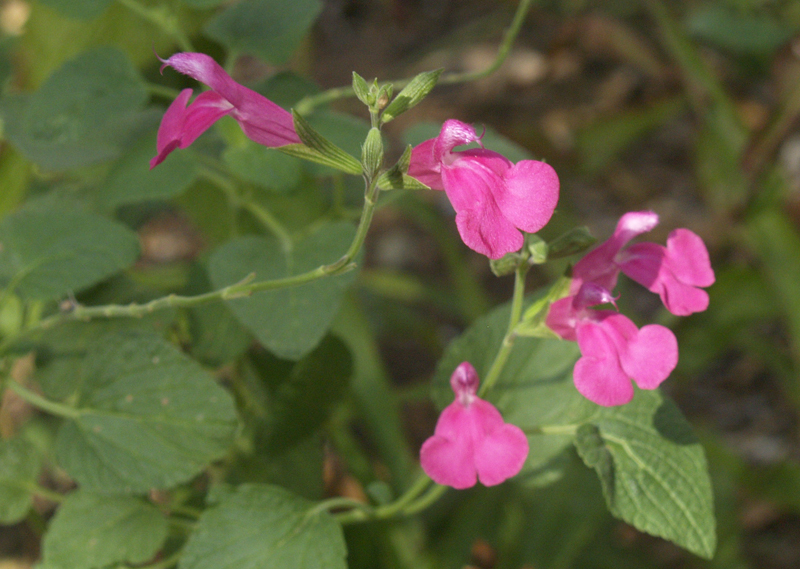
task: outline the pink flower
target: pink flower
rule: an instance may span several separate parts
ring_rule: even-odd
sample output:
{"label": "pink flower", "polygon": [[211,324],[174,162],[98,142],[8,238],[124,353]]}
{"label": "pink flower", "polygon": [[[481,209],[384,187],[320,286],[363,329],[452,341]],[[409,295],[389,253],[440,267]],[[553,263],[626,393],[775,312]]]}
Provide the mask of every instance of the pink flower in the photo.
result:
{"label": "pink flower", "polygon": [[554,211],[559,195],[559,180],[553,168],[544,162],[524,160],[514,164],[500,154],[482,148],[459,151],[452,151],[458,146],[479,142],[480,138],[470,125],[452,119],[445,122],[438,137],[421,143],[413,149],[408,174],[434,189],[445,191],[456,213],[456,225],[464,243],[472,249],[493,259],[518,250],[523,246],[523,237],[520,230],[530,233],[538,231],[548,222]]}
{"label": "pink flower", "polygon": [[628,403],[634,395],[631,379],[642,389],[655,389],[665,380],[676,366],[678,359],[677,341],[671,330],[659,325],[648,325],[639,329],[626,317],[612,310],[592,310],[592,306],[615,301],[610,293],[600,285],[593,283],[583,283],[576,294],[558,300],[551,305],[546,321],[547,325],[564,339],[577,341],[582,356],[575,364],[573,375],[576,389],[588,399],[602,406],[613,406]]}
{"label": "pink flower", "polygon": [[575,294],[584,282],[593,282],[610,291],[614,288],[620,271],[660,296],[667,309],[673,314],[683,316],[705,310],[708,305],[708,294],[697,287],[707,287],[714,283],[715,277],[706,248],[701,238],[687,229],[677,229],[669,235],[666,248],[653,243],[639,243],[623,249],[631,239],[655,227],[659,218],[654,212],[631,212],[622,216],[611,238],[589,253],[575,265],[570,293]]}
{"label": "pink flower", "polygon": [[520,428],[504,422],[500,413],[494,406],[476,395],[479,379],[473,366],[468,362],[463,362],[455,369],[450,381],[456,400],[444,409],[435,428],[435,434],[426,441],[421,448],[420,459],[422,468],[436,483],[462,489],[475,485],[478,478],[486,486],[497,485],[520,472],[529,450],[528,440]]}
{"label": "pink flower", "polygon": [[231,115],[239,124],[246,135],[255,142],[270,147],[276,147],[301,142],[295,131],[291,113],[254,91],[237,83],[210,57],[201,53],[178,53],[163,61],[162,69],[169,66],[209,86],[212,90],[201,93],[186,107],[193,90],[184,89],[166,111],[158,131],[157,140],[157,154],[150,162],[151,169],[159,164],[176,148],[186,148],[213,124],[225,115]]}

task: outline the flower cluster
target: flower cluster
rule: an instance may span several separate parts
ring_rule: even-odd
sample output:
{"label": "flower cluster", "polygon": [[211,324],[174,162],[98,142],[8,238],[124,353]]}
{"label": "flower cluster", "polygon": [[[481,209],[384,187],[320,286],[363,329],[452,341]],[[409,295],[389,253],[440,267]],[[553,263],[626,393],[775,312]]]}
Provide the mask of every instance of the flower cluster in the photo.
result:
{"label": "flower cluster", "polygon": [[[574,381],[579,392],[597,404],[608,406],[628,403],[635,395],[631,379],[642,389],[655,389],[677,365],[678,349],[674,333],[659,324],[640,328],[616,310],[598,310],[597,306],[617,303],[613,293],[620,271],[658,295],[672,314],[686,315],[707,309],[709,296],[702,289],[715,281],[703,240],[686,228],[671,232],[665,247],[650,242],[627,246],[630,240],[658,225],[658,216],[651,212],[631,212],[621,218],[611,238],[585,256],[573,269],[569,295],[551,304],[545,323],[563,339],[577,342],[582,355],[574,367]],[[524,160],[515,164],[500,154],[480,147],[456,151],[457,147],[481,142],[473,127],[457,120],[447,120],[436,138],[423,142],[412,150],[407,174],[435,190],[444,190],[456,213],[456,226],[466,246],[494,260],[523,248],[523,232],[537,232],[552,218],[559,195],[559,180],[553,168],[540,161]],[[518,474],[529,452],[527,437],[518,427],[505,423],[497,408],[477,396],[478,376],[470,362],[462,362],[454,371],[450,381],[456,399],[441,412],[433,435],[423,444],[420,455],[421,467],[435,482],[461,489],[475,485],[478,480],[490,487]],[[151,160],[151,169],[163,161],[174,149],[186,147],[224,115],[231,115],[250,139],[271,148],[300,143],[291,114],[261,95],[235,82],[213,59],[201,53],[177,53],[162,63],[211,87],[189,103],[193,90],[185,88],[165,112],[157,137],[157,155]]]}
{"label": "flower cluster", "polygon": [[520,471],[529,451],[528,441],[522,430],[515,426],[504,422],[498,410],[492,404],[476,396],[479,380],[475,368],[468,362],[463,362],[453,372],[450,382],[456,399],[442,411],[433,434],[423,445],[420,452],[420,460],[423,470],[437,483],[463,489],[475,485],[478,479],[486,486],[496,485],[515,475]]}
{"label": "flower cluster", "polygon": [[294,129],[293,119],[290,113],[258,93],[236,82],[210,57],[201,53],[178,53],[163,61],[162,70],[168,66],[209,86],[212,90],[201,93],[187,106],[193,89],[184,89],[168,108],[163,118],[157,134],[157,154],[150,162],[151,169],[161,163],[173,150],[186,148],[219,119],[230,114],[239,124],[246,135],[255,142],[270,147],[277,147],[301,142]]}
{"label": "flower cluster", "polygon": [[438,137],[426,141],[413,148],[408,174],[433,189],[444,190],[456,212],[456,224],[461,238],[468,247],[495,260],[522,247],[523,237],[519,230],[531,233],[538,231],[549,221],[555,209],[559,193],[559,181],[554,169],[546,163],[533,160],[524,160],[514,164],[501,154],[482,148],[454,151],[455,147],[481,141],[473,127],[452,118],[444,123]]}
{"label": "flower cluster", "polygon": [[639,329],[626,317],[613,310],[594,310],[594,306],[615,302],[612,293],[620,271],[660,296],[667,309],[675,315],[685,315],[705,310],[708,305],[708,294],[700,288],[710,286],[715,279],[706,248],[700,237],[686,229],[677,229],[669,235],[666,247],[651,243],[639,243],[626,248],[628,241],[658,225],[658,216],[651,212],[631,212],[622,216],[611,238],[586,255],[573,269],[569,295],[551,304],[546,323],[551,329],[566,340],[577,341],[582,355],[574,367],[574,381],[579,392],[595,403],[606,406],[620,405],[629,402],[634,394],[631,379],[642,389],[654,389],[670,375],[678,360],[678,343],[670,330],[660,325],[648,325]]}

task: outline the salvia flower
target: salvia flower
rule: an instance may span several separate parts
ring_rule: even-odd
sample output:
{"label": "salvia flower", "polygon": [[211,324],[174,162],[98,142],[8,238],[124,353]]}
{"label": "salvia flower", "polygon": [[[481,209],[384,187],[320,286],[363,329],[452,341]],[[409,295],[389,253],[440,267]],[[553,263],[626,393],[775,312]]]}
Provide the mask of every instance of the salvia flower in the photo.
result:
{"label": "salvia flower", "polygon": [[412,150],[408,174],[433,189],[445,191],[456,213],[456,225],[463,241],[470,248],[493,259],[497,259],[508,253],[519,250],[524,243],[520,230],[530,233],[540,230],[551,218],[558,200],[559,180],[553,168],[544,162],[526,159],[515,164],[500,154],[483,148],[454,151],[455,147],[481,141],[473,127],[460,121],[451,119],[445,122],[438,137],[421,143]]}
{"label": "salvia flower", "polygon": [[456,399],[442,411],[436,426],[434,435],[423,444],[420,453],[420,461],[423,469],[436,483],[462,490],[475,485],[478,479],[486,486],[497,485],[520,472],[529,450],[528,440],[520,428],[504,422],[500,413],[494,406],[476,395],[479,379],[475,369],[469,362],[463,362],[453,372],[450,382]]}
{"label": "salvia flower", "polygon": [[674,333],[661,325],[648,325],[639,329],[626,317],[612,310],[595,310],[595,306],[616,302],[612,294],[620,271],[659,295],[669,311],[677,315],[686,315],[707,309],[709,296],[700,287],[713,285],[714,277],[706,247],[700,237],[686,229],[677,229],[670,234],[665,247],[652,243],[642,243],[626,247],[631,239],[654,228],[658,222],[658,216],[652,212],[631,212],[622,216],[612,236],[578,262],[573,269],[569,295],[551,305],[546,321],[547,325],[564,339],[578,342],[582,356],[574,367],[574,381],[578,391],[595,403],[606,406],[621,405],[630,401],[634,394],[631,379],[642,389],[654,389],[667,378],[677,364],[678,348]]}
{"label": "salvia flower", "polygon": [[655,389],[667,378],[677,364],[678,356],[677,340],[669,329],[659,325],[648,325],[639,329],[625,316],[613,310],[594,310],[593,306],[614,301],[609,291],[594,283],[584,283],[576,294],[556,301],[551,306],[545,323],[565,340],[577,341],[582,357],[576,362],[573,373],[574,382],[578,391],[588,399],[600,405],[609,406],[621,405],[630,402],[634,395],[631,379],[642,389]]}
{"label": "salvia flower", "polygon": [[708,303],[708,294],[699,287],[707,287],[714,283],[715,276],[710,264],[708,252],[701,238],[687,229],[677,229],[670,233],[666,247],[652,243],[639,243],[626,248],[627,243],[635,237],[654,228],[658,223],[658,216],[652,212],[629,212],[621,217],[611,238],[592,251],[577,263],[573,269],[573,281],[570,292],[574,294],[584,282],[593,282],[608,290],[614,289],[620,271],[660,296],[667,309],[674,314],[682,316],[706,310]]}
{"label": "salvia flower", "polygon": [[232,116],[251,140],[269,147],[277,147],[301,142],[294,129],[292,114],[258,93],[234,81],[218,63],[203,53],[178,53],[163,61],[162,70],[168,66],[209,86],[211,90],[200,94],[188,105],[193,89],[184,89],[168,108],[163,118],[157,134],[157,154],[150,162],[151,169],[158,165],[176,148],[186,148],[219,119],[226,115]]}

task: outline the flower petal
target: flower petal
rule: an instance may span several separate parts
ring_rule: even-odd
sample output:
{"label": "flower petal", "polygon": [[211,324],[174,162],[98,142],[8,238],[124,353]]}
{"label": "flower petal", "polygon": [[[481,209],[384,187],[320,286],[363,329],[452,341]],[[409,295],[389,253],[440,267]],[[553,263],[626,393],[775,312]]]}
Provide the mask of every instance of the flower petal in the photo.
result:
{"label": "flower petal", "polygon": [[685,268],[684,263],[692,264],[692,260],[675,251],[653,243],[639,243],[628,248],[623,255],[619,267],[625,274],[651,291],[658,294],[669,311],[676,315],[683,316],[706,310],[709,300],[706,292],[689,284],[676,276],[675,269],[690,279],[705,282],[714,278],[705,247],[701,245],[706,260],[701,257],[696,267]]}
{"label": "flower petal", "polygon": [[463,210],[457,213],[456,224],[460,235],[464,243],[472,249],[492,259],[498,259],[511,252],[518,251],[524,245],[524,239],[522,235],[501,213],[492,200],[483,209]]}
{"label": "flower petal", "polygon": [[508,219],[518,228],[525,232],[532,233],[538,231],[548,223],[555,209],[559,195],[559,179],[554,169],[549,165],[543,162],[531,160],[522,160],[512,167],[504,174],[504,183],[494,195],[498,205],[504,216]]}
{"label": "flower petal", "polygon": [[668,329],[662,326],[653,324],[642,327],[635,336],[627,344],[627,348],[620,359],[624,370],[637,384],[641,389],[655,389],[667,378],[677,365],[678,357],[678,345],[674,334]]}
{"label": "flower petal", "polygon": [[433,152],[434,159],[439,162],[448,162],[448,156],[455,147],[469,144],[480,139],[471,125],[454,119],[450,119],[444,122],[439,135],[434,139]]}
{"label": "flower petal", "polygon": [[163,61],[162,67],[169,66],[207,85],[230,103],[236,110],[232,113],[249,138],[258,143],[273,147],[301,142],[294,129],[292,114],[260,94],[234,81],[214,59],[202,53],[178,53]]}
{"label": "flower petal", "polygon": [[603,322],[584,321],[577,326],[577,341],[583,357],[576,362],[573,373],[575,386],[579,392],[591,401],[603,406],[612,406],[626,404],[632,400],[634,392],[629,376],[622,368],[619,358],[617,343],[610,334],[614,334],[613,330],[608,330]]}
{"label": "flower petal", "polygon": [[458,401],[454,402],[444,409],[438,420],[434,435],[423,444],[420,453],[420,460],[421,466],[431,479],[440,484],[451,486],[457,489],[463,489],[473,486],[477,481],[477,476],[474,460],[474,452],[472,434],[474,430],[473,421],[470,416],[469,409],[462,406]]}
{"label": "flower petal", "polygon": [[408,171],[408,175],[414,178],[433,189],[440,190],[444,190],[444,187],[441,174],[441,162],[434,157],[433,149],[436,139],[430,139],[421,143],[412,149]]}
{"label": "flower petal", "polygon": [[551,304],[545,321],[546,325],[554,332],[560,336],[565,340],[572,341],[577,341],[575,330],[579,315],[574,306],[575,295],[559,299]]}
{"label": "flower petal", "polygon": [[161,163],[167,155],[177,148],[186,148],[221,117],[231,112],[232,106],[224,99],[212,91],[202,93],[186,108],[186,104],[192,93],[192,89],[184,89],[168,108],[164,115],[157,134],[157,156],[151,160],[150,170]]}
{"label": "flower petal", "polygon": [[709,255],[703,240],[690,230],[681,228],[671,232],[667,240],[667,256],[671,271],[677,279],[686,284],[701,287],[707,287],[715,283],[715,275],[710,263]]}
{"label": "flower petal", "polygon": [[622,248],[632,239],[638,235],[648,231],[658,224],[658,215],[652,212],[628,212],[621,217],[611,238],[607,240],[584,257],[572,268],[573,282],[570,292],[576,292],[583,282],[593,282],[610,291],[615,288],[619,271],[615,258]]}
{"label": "flower petal", "polygon": [[[474,462],[481,483],[487,486],[497,485],[519,473],[527,457],[529,450],[528,440],[522,430],[515,425],[503,423],[500,417],[501,424],[485,433],[481,439],[475,441]],[[489,402],[478,400],[471,405],[470,410],[479,422],[483,422],[478,416],[485,413],[488,407],[499,417],[499,413]]]}

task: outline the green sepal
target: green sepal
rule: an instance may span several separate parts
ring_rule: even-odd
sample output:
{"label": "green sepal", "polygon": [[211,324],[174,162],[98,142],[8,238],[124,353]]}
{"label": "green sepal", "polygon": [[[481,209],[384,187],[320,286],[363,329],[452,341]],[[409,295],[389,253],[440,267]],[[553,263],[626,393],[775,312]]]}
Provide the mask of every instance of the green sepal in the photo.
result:
{"label": "green sepal", "polygon": [[583,252],[589,248],[596,242],[596,238],[592,236],[587,227],[583,226],[573,229],[553,240],[548,246],[548,251],[547,255],[549,259],[563,258],[571,255]]}
{"label": "green sepal", "polygon": [[550,248],[546,242],[536,234],[525,234],[525,248],[528,254],[527,262],[531,265],[539,264],[543,264],[548,260]]}
{"label": "green sepal", "polygon": [[418,104],[426,97],[436,84],[443,69],[437,69],[437,70],[421,73],[412,79],[409,83],[386,108],[381,115],[381,123],[385,124]]}
{"label": "green sepal", "polygon": [[357,175],[362,173],[362,168],[359,161],[321,135],[298,113],[292,110],[295,129],[303,144],[293,144],[277,147],[277,149],[286,154],[328,166],[347,173]]}
{"label": "green sepal", "polygon": [[383,190],[399,189],[420,190],[429,190],[430,188],[407,174],[410,162],[410,158],[413,147],[409,144],[397,163],[379,177],[377,183],[379,188]]}
{"label": "green sepal", "polygon": [[554,283],[546,294],[527,308],[520,322],[515,328],[515,332],[517,336],[548,338],[561,338],[544,323],[549,310],[549,306],[554,302],[568,295],[571,282],[571,278],[565,276],[560,278]]}
{"label": "green sepal", "polygon": [[493,274],[498,277],[506,276],[515,272],[524,261],[524,255],[519,252],[511,252],[498,259],[490,259],[490,268]]}

